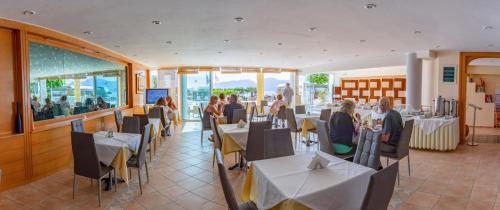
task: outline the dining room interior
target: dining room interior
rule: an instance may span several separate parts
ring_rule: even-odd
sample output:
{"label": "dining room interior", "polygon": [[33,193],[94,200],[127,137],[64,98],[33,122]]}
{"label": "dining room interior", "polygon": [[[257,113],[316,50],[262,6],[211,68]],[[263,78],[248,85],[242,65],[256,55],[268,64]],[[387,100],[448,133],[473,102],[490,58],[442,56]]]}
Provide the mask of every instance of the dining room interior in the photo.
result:
{"label": "dining room interior", "polygon": [[500,2],[489,0],[475,2],[463,0],[383,1],[304,1],[300,0],[254,1],[231,0],[181,1],[21,1],[5,0],[0,2],[0,112],[4,117],[0,118],[0,209],[249,209],[430,210],[500,210],[500,38],[500,26],[496,20]]}

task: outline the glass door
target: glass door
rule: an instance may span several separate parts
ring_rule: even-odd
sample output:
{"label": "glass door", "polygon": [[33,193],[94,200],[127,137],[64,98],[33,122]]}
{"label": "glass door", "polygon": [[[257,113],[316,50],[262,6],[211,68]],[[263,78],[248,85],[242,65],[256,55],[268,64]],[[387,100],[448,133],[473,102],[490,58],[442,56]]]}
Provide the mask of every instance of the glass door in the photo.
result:
{"label": "glass door", "polygon": [[210,72],[200,72],[197,74],[183,74],[182,77],[182,114],[182,118],[185,120],[200,120],[198,108],[202,103],[205,108],[208,103],[209,99],[211,95],[211,76]]}

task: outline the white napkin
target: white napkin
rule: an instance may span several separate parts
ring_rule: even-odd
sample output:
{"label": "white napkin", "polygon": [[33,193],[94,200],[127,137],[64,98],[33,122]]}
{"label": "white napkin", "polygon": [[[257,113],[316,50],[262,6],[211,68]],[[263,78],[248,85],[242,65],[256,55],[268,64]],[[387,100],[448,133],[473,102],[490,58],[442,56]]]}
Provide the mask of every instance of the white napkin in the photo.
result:
{"label": "white napkin", "polygon": [[237,127],[240,128],[244,128],[246,124],[246,122],[242,120],[241,119],[238,123]]}
{"label": "white napkin", "polygon": [[308,168],[312,170],[321,169],[327,167],[330,161],[326,158],[322,156],[317,152],[316,153],[316,154],[312,159],[308,166]]}

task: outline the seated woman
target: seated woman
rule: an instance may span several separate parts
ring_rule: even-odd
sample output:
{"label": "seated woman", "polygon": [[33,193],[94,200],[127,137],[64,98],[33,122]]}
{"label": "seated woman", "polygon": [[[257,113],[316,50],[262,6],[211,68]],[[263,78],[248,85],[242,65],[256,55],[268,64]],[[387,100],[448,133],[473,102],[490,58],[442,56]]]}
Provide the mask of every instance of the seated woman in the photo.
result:
{"label": "seated woman", "polygon": [[361,125],[359,115],[356,115],[356,119],[357,123],[354,122],[352,115],[354,114],[355,106],[354,102],[350,100],[344,100],[339,111],[334,113],[331,117],[330,122],[330,139],[334,148],[336,154],[352,154],[356,151],[356,147],[354,139],[359,133],[359,129]]}
{"label": "seated woman", "polygon": [[216,96],[211,96],[210,99],[209,103],[203,112],[203,126],[206,128],[211,128],[210,120],[210,116],[218,117],[222,114],[217,110],[216,104],[217,106],[218,97]]}
{"label": "seated woman", "polygon": [[270,108],[270,112],[274,114],[276,114],[280,109],[280,107],[285,106],[286,108],[287,104],[283,99],[283,95],[279,94],[277,96],[277,100],[275,100]]}
{"label": "seated woman", "polygon": [[92,98],[87,98],[85,101],[85,107],[86,107],[88,112],[92,111],[96,111],[97,109],[97,107],[95,106],[93,101]]}
{"label": "seated woman", "polygon": [[218,111],[221,113],[223,113],[224,109],[224,105],[226,104],[225,95],[224,93],[220,93],[219,96]]}
{"label": "seated woman", "polygon": [[98,109],[107,109],[108,107],[107,108],[107,103],[104,101],[102,97],[98,97],[97,99],[97,103]]}
{"label": "seated woman", "polygon": [[67,97],[68,96],[65,95],[61,96],[61,97],[59,101],[61,111],[64,116],[69,116],[70,114],[70,107],[71,109],[69,102],[67,101]]}
{"label": "seated woman", "polygon": [[154,107],[166,107],[167,105],[166,106],[166,101],[164,97],[159,97],[161,98],[158,98],[154,105]]}
{"label": "seated woman", "polygon": [[46,98],[45,101],[45,105],[41,108],[41,112],[44,114],[45,118],[46,119],[50,119],[54,118],[54,114],[53,110],[54,106],[50,98]]}
{"label": "seated woman", "polygon": [[166,106],[168,106],[170,110],[168,111],[171,112],[177,110],[177,107],[171,96],[168,96],[165,98],[166,102]]}

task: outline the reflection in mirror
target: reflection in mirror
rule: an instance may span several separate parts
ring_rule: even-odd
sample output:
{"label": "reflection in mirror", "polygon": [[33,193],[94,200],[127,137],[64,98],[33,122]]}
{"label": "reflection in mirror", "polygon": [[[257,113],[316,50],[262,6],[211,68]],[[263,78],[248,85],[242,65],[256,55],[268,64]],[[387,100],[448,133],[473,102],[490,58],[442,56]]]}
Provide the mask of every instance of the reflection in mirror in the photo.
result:
{"label": "reflection in mirror", "polygon": [[31,107],[33,112],[33,116],[35,121],[57,118],[99,110],[127,105],[127,73],[125,66],[53,46],[30,42],[29,46]]}

